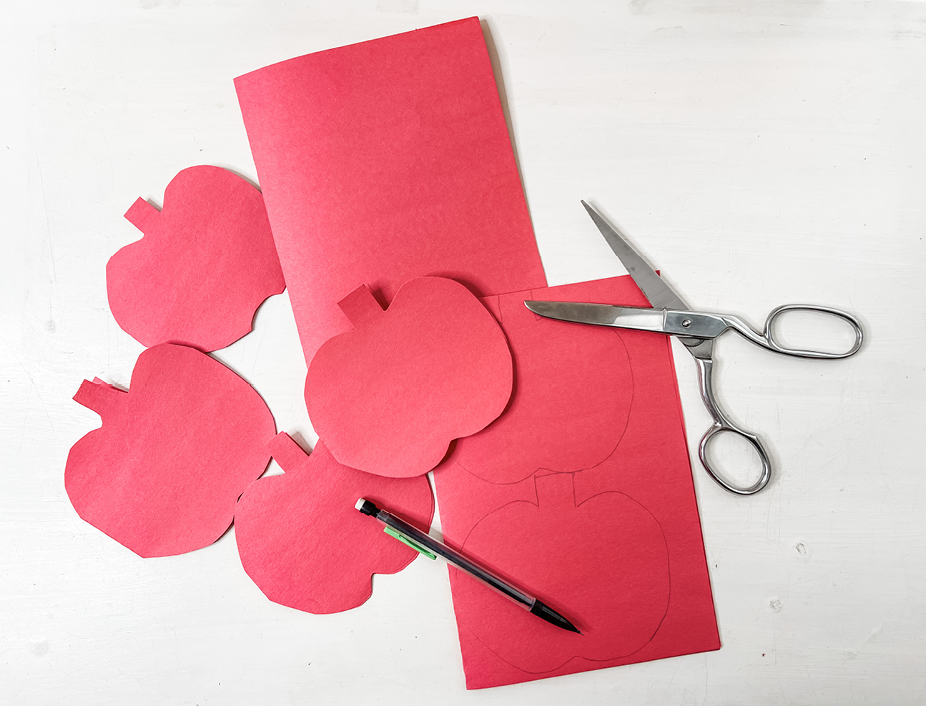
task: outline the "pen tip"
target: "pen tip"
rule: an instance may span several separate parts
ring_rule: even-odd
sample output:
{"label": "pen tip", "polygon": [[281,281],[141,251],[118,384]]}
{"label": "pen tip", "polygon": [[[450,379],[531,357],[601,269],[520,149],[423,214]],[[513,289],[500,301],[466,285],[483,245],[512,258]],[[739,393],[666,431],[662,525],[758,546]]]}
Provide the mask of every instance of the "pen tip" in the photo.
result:
{"label": "pen tip", "polygon": [[537,599],[530,611],[533,614],[562,629],[580,634],[583,634],[569,620],[559,613]]}

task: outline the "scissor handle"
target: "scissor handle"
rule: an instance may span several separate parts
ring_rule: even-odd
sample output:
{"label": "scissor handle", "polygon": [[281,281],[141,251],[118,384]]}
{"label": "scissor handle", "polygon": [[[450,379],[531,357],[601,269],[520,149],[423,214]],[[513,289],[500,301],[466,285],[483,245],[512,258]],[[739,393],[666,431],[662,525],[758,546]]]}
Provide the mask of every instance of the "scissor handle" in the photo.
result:
{"label": "scissor handle", "polygon": [[[702,437],[699,447],[699,457],[703,466],[713,480],[729,492],[741,495],[750,495],[760,492],[768,483],[771,476],[771,463],[758,437],[734,424],[720,408],[714,395],[712,380],[713,361],[709,358],[695,358],[698,366],[700,389],[702,399],[713,420],[713,424]],[[742,487],[733,484],[712,468],[707,453],[709,442],[723,432],[732,433],[744,438],[755,450],[762,464],[762,471],[760,477],[753,485]]]}
{"label": "scissor handle", "polygon": [[[791,304],[778,307],[770,312],[766,320],[763,332],[759,334],[741,320],[733,316],[723,316],[724,321],[742,335],[754,343],[781,354],[806,358],[825,359],[839,359],[848,357],[859,351],[863,341],[863,332],[857,319],[845,312],[837,309],[815,305],[797,304]],[[774,323],[778,317],[787,312],[797,310],[814,312],[837,317],[847,322],[853,329],[856,339],[851,348],[845,352],[830,352],[796,349],[790,348],[777,341],[774,332]]]}

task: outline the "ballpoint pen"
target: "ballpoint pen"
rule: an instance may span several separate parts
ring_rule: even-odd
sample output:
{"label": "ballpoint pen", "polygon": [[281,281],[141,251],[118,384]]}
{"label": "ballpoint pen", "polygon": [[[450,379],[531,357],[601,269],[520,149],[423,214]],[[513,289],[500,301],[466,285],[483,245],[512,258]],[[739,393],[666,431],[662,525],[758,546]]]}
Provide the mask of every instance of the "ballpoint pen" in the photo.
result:
{"label": "ballpoint pen", "polygon": [[385,510],[379,508],[373,503],[362,498],[355,503],[357,510],[382,522],[386,527],[386,532],[433,560],[438,555],[452,565],[465,572],[533,614],[562,629],[582,634],[569,620],[537,598],[503,580],[465,556]]}

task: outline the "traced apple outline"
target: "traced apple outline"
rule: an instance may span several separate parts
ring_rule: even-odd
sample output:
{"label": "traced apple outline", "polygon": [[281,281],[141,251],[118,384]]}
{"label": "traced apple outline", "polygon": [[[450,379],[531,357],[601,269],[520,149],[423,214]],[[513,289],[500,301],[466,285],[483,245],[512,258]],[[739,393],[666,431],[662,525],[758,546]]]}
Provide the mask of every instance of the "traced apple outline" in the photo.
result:
{"label": "traced apple outline", "polygon": [[[671,589],[668,547],[661,525],[648,509],[621,491],[603,491],[576,505],[573,483],[575,473],[536,475],[537,502],[513,501],[487,514],[470,531],[461,547],[468,555],[560,612],[579,628],[582,634],[572,633],[546,623],[457,570],[450,571],[455,607],[470,616],[485,616],[461,625],[502,660],[523,671],[536,674],[554,671],[575,657],[603,661],[625,657],[642,649],[655,635],[668,611]],[[558,567],[548,575],[545,566]]]}
{"label": "traced apple outline", "polygon": [[[541,469],[557,472],[574,472],[595,467],[610,456],[621,441],[630,417],[634,392],[633,369],[621,333],[615,329],[556,321],[538,316],[524,306],[524,299],[559,297],[557,288],[548,288],[484,298],[496,316],[509,343],[514,366],[514,395],[504,412],[484,430],[458,441],[450,458],[472,474],[490,483],[507,484],[523,481]],[[592,370],[575,362],[578,357],[597,361]]]}

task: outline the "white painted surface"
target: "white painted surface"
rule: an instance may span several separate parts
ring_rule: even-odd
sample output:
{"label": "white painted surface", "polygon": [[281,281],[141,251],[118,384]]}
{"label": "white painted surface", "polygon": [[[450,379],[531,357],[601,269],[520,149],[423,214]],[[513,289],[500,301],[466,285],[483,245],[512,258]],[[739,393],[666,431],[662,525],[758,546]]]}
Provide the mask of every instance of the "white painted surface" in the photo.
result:
{"label": "white painted surface", "polygon": [[[440,2],[392,0],[322,4],[248,0],[50,0],[5,4],[0,15],[0,243],[0,704],[93,704],[482,703],[760,704],[918,704],[926,701],[926,528],[921,444],[924,437],[926,216],[926,5],[916,3],[665,1],[600,2]],[[778,471],[770,489],[749,500],[725,494],[697,467],[695,474],[723,644],[721,651],[466,694],[444,570],[418,562],[397,576],[379,578],[370,603],[346,614],[313,617],[269,603],[242,571],[230,533],[211,548],[178,558],[143,561],[77,518],[61,480],[68,447],[99,421],[69,398],[85,376],[126,384],[141,347],[118,328],[107,309],[104,272],[107,257],[138,234],[121,215],[138,195],[160,202],[166,182],[183,167],[201,163],[227,166],[255,178],[231,78],[276,60],[475,14],[486,18],[499,58],[518,157],[545,266],[553,285],[623,273],[577,202],[584,196],[603,208],[697,308],[740,314],[757,324],[778,303],[813,302],[851,309],[865,322],[869,342],[855,359],[826,363],[779,358],[734,339],[719,344],[720,392],[734,417],[764,435]],[[269,402],[281,429],[311,435],[301,395],[304,366],[285,294],[262,308],[253,334],[217,356],[250,379]],[[692,361],[677,348],[677,367],[692,449],[706,426]]]}

